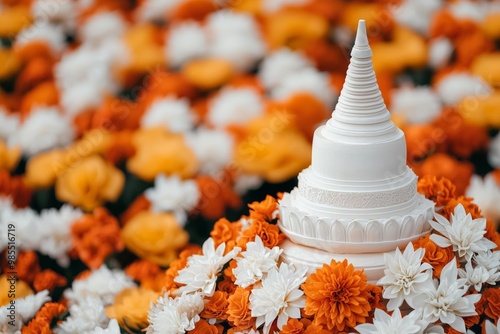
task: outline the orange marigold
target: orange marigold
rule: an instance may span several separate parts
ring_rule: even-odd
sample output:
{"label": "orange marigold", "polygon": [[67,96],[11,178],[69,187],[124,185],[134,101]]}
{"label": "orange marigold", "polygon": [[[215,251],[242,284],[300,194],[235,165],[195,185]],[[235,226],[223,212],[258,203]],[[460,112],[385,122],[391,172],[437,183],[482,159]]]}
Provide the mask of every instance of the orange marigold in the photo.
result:
{"label": "orange marigold", "polygon": [[238,287],[234,292],[228,299],[228,307],[227,312],[228,316],[227,319],[231,326],[236,328],[234,329],[238,331],[242,331],[251,328],[255,323],[255,318],[252,318],[251,313],[249,299],[250,294],[250,290]]}
{"label": "orange marigold", "polygon": [[62,304],[54,302],[48,302],[43,305],[37,313],[34,318],[28,325],[23,327],[21,333],[24,334],[51,334],[53,333],[50,327],[52,320],[67,311],[67,307]]}
{"label": "orange marigold", "polygon": [[495,251],[500,250],[500,233],[496,230],[496,226],[495,225],[492,221],[488,220],[487,219],[486,226],[486,230],[485,237],[494,242],[497,246],[494,250]]}
{"label": "orange marigold", "polygon": [[265,221],[261,220],[254,219],[249,227],[245,230],[243,232],[238,242],[238,246],[242,248],[242,249],[246,249],[246,244],[255,240],[255,237],[258,235],[261,239],[265,247],[272,248],[280,244],[286,237],[280,230],[277,225],[271,224]]}
{"label": "orange marigold", "polygon": [[192,334],[218,334],[219,330],[217,326],[209,324],[206,320],[202,319],[200,319],[197,323],[196,321],[195,328],[192,330],[187,332],[187,333]]}
{"label": "orange marigold", "polygon": [[140,212],[148,210],[151,206],[151,204],[144,194],[141,194],[143,195],[138,196],[127,209],[120,217],[120,220],[124,226],[133,216],[134,216]]}
{"label": "orange marigold", "polygon": [[437,207],[445,206],[449,201],[451,199],[456,197],[456,188],[454,184],[448,179],[444,177],[439,177],[439,178],[434,175],[425,175],[418,180],[417,189],[419,193],[423,194],[426,198],[435,202]]}
{"label": "orange marigold", "polygon": [[233,182],[229,173],[225,173],[221,179],[217,179],[205,175],[196,177],[196,181],[201,197],[199,202],[194,210],[195,212],[199,212],[202,216],[208,219],[216,219],[223,216],[227,207],[235,209],[239,208],[242,203],[241,197],[233,190]]}
{"label": "orange marigold", "polygon": [[332,333],[330,331],[325,329],[322,325],[316,323],[312,323],[305,329],[304,334],[328,334]]}
{"label": "orange marigold", "polygon": [[128,276],[132,277],[135,280],[140,282],[141,287],[159,292],[163,288],[165,279],[165,272],[156,264],[147,260],[137,260],[124,269]]}
{"label": "orange marigold", "polygon": [[476,305],[479,314],[483,313],[493,320],[496,324],[500,317],[500,289],[496,288],[489,288],[484,291],[480,300]]}
{"label": "orange marigold", "polygon": [[419,239],[413,243],[415,249],[424,248],[425,252],[422,261],[431,264],[433,268],[433,275],[435,278],[439,278],[442,270],[446,264],[447,264],[454,258],[454,254],[451,247],[442,248],[430,240],[430,234],[427,235]]}
{"label": "orange marigold", "polygon": [[214,319],[218,321],[225,320],[228,318],[227,311],[229,303],[228,300],[228,293],[223,291],[216,291],[205,304],[205,309],[201,312],[200,316],[206,319]]}
{"label": "orange marigold", "polygon": [[226,276],[224,276],[224,279],[220,281],[217,285],[217,289],[220,291],[226,292],[230,295],[233,294],[237,287],[232,279]]}
{"label": "orange marigold", "polygon": [[74,247],[80,258],[89,268],[94,269],[99,268],[108,256],[114,252],[123,250],[124,244],[120,231],[120,227],[116,218],[109,214],[107,210],[103,208],[96,208],[92,214],[86,214],[72,224],[71,229]]}
{"label": "orange marigold", "polygon": [[22,176],[12,176],[5,170],[0,170],[0,197],[3,196],[10,197],[14,206],[18,208],[23,208],[29,206],[32,197],[32,193],[31,189],[27,186]]}
{"label": "orange marigold", "polygon": [[222,243],[226,243],[225,253],[229,252],[236,246],[237,242],[237,238],[239,237],[241,230],[241,223],[236,222],[232,223],[225,218],[221,218],[215,223],[210,235],[213,239],[216,248]]}
{"label": "orange marigold", "polygon": [[467,214],[471,214],[473,219],[481,218],[483,217],[478,206],[472,202],[473,199],[468,197],[462,196],[458,196],[460,197],[450,199],[446,206],[445,206],[438,212],[448,219],[450,219],[455,209],[458,204],[462,204]]}
{"label": "orange marigold", "polygon": [[297,319],[289,318],[287,322],[283,327],[280,332],[280,334],[300,334],[304,333],[304,324],[302,323],[298,320]]}
{"label": "orange marigold", "polygon": [[116,165],[121,162],[122,162],[135,154],[135,148],[132,142],[132,131],[120,131],[112,135],[110,144],[103,153],[104,156],[107,160]]}
{"label": "orange marigold", "polygon": [[22,280],[31,283],[34,281],[35,277],[40,271],[40,267],[37,254],[33,251],[21,251],[18,256],[16,263],[16,268],[19,280]]}
{"label": "orange marigold", "polygon": [[357,324],[365,323],[372,308],[369,301],[371,297],[370,292],[370,287],[366,280],[366,274],[361,270],[355,270],[353,264],[348,264],[347,259],[340,263],[333,260],[329,265],[325,264],[308,278],[302,287],[306,296],[306,305],[304,310],[307,315],[315,315],[314,323],[323,325],[329,330],[342,331],[348,327],[354,328]]}
{"label": "orange marigold", "polygon": [[46,269],[36,274],[33,283],[34,290],[38,292],[46,289],[51,292],[57,287],[64,287],[67,283],[67,279],[50,269]]}
{"label": "orange marigold", "polygon": [[273,221],[276,217],[278,211],[278,205],[276,199],[269,195],[267,195],[264,201],[258,202],[256,201],[248,205],[250,209],[250,219],[263,220],[269,222]]}

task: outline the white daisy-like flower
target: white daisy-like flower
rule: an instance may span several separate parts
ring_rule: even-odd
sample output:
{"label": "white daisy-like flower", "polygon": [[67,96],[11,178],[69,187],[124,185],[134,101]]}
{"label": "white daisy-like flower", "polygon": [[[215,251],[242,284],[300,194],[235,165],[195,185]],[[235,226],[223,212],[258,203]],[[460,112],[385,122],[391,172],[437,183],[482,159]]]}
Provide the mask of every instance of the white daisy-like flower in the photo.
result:
{"label": "white daisy-like flower", "polygon": [[243,72],[252,69],[256,62],[264,57],[266,49],[265,44],[259,32],[255,19],[251,15],[227,10],[219,10],[209,15],[207,21],[206,26],[209,37],[209,55],[222,58],[230,62],[236,69]]}
{"label": "white daisy-like flower", "polygon": [[461,278],[466,279],[466,284],[473,287],[476,291],[480,292],[482,288],[483,284],[496,285],[496,282],[500,280],[500,273],[498,272],[498,268],[488,269],[479,264],[474,267],[472,265],[472,261],[466,262],[465,269],[458,268],[458,276]]}
{"label": "white daisy-like flower", "polygon": [[493,324],[491,321],[487,320],[485,322],[485,330],[486,334],[500,334],[500,321],[497,321],[497,325]]}
{"label": "white daisy-like flower", "polygon": [[[434,325],[432,324],[430,325],[429,325],[424,329],[422,334],[445,334],[445,332],[442,326],[438,325]],[[425,324],[425,320],[420,322],[424,322]],[[468,332],[467,334],[469,334]]]}
{"label": "white daisy-like flower", "polygon": [[[15,240],[16,248],[27,250],[37,250],[41,242],[41,238],[37,233],[33,233],[39,225],[39,217],[35,211],[30,208],[18,209],[13,207],[10,201],[7,202],[3,202],[0,208],[0,227],[5,231],[9,230],[8,226],[11,224],[15,226],[13,233],[15,236]],[[4,249],[8,244],[8,234],[7,232],[0,236],[0,249]]]}
{"label": "white daisy-like flower", "polygon": [[107,325],[105,329],[101,327],[97,327],[93,330],[88,333],[89,334],[121,334],[120,328],[116,319],[111,319]]}
{"label": "white daisy-like flower", "polygon": [[445,105],[455,105],[461,100],[466,97],[473,97],[484,98],[492,93],[492,88],[478,76],[463,72],[461,73],[450,74],[441,80],[439,82],[436,87],[436,91]]}
{"label": "white daisy-like flower", "polygon": [[[1,317],[0,322],[0,329],[1,333],[13,333],[21,329],[22,326],[30,321],[45,303],[51,300],[48,290],[44,290],[34,294],[29,295],[23,298],[14,299],[15,314],[13,319],[8,316],[12,314],[9,309],[10,303],[0,308],[0,313]],[[11,326],[13,322],[15,326]]]}
{"label": "white daisy-like flower", "polygon": [[225,249],[225,243],[220,244],[216,249],[213,238],[209,238],[204,243],[202,247],[203,255],[193,255],[188,258],[186,267],[178,272],[178,276],[173,281],[183,285],[174,292],[178,295],[186,293],[189,294],[200,293],[204,296],[210,297],[214,294],[216,286],[216,282],[222,269],[225,264],[235,257],[236,254],[240,252],[241,248],[237,247],[224,255]]}
{"label": "white daisy-like flower", "polygon": [[[167,62],[170,66],[176,68],[181,66],[186,62],[190,60],[208,55],[209,49],[209,43],[207,34],[204,28],[199,23],[187,21],[175,25],[169,30],[166,41],[164,51]],[[189,44],[185,42],[189,40]]]}
{"label": "white daisy-like flower", "polygon": [[75,7],[75,1],[65,1],[43,0],[36,0],[32,2],[30,9],[34,19],[34,24],[40,24],[47,21],[62,26],[66,32],[73,32],[76,27],[76,20],[78,13]]}
{"label": "white daisy-like flower", "polygon": [[[489,148],[488,157],[488,161],[492,166],[496,168],[500,168],[500,133],[496,135],[494,139],[490,141]],[[2,134],[2,128],[0,128],[0,137]],[[0,121],[1,119],[1,113],[0,115]]]}
{"label": "white daisy-like flower", "polygon": [[79,28],[79,34],[83,42],[89,45],[98,46],[107,42],[121,38],[127,26],[124,17],[117,12],[100,12],[93,15]]}
{"label": "white daisy-like flower", "polygon": [[323,72],[320,72],[313,68],[304,68],[304,69],[291,73],[283,78],[279,86],[270,91],[272,98],[279,100],[284,100],[297,93],[306,92],[312,94],[322,102],[327,108],[333,108],[333,107],[338,95],[330,85],[328,74]]}
{"label": "white daisy-like flower", "polygon": [[80,209],[65,204],[59,209],[52,208],[43,210],[40,214],[39,221],[35,229],[37,235],[40,241],[37,249],[43,254],[47,255],[52,258],[56,259],[59,265],[66,268],[70,262],[68,254],[72,247],[71,226],[73,222],[82,217],[83,213]]}
{"label": "white daisy-like flower", "polygon": [[354,328],[361,334],[399,334],[403,333],[408,334],[415,334],[423,332],[419,323],[421,313],[415,310],[406,316],[402,317],[400,309],[396,308],[392,314],[390,315],[380,309],[376,308],[375,310],[373,322],[358,325]]}
{"label": "white daisy-like flower", "polygon": [[412,243],[409,243],[403,253],[397,248],[394,256],[388,253],[384,254],[385,263],[384,276],[376,283],[383,286],[383,297],[390,300],[387,305],[387,309],[391,311],[399,307],[405,301],[411,306],[412,298],[422,293],[432,285],[431,281],[432,275],[432,266],[427,263],[422,263],[422,259],[425,253],[425,249],[421,248],[415,251]]}
{"label": "white daisy-like flower", "polygon": [[25,45],[33,41],[37,41],[44,42],[49,46],[54,54],[58,55],[64,50],[66,46],[65,35],[62,27],[50,23],[44,22],[39,22],[41,23],[34,24],[23,30],[16,36],[16,45],[19,46]]}
{"label": "white daisy-like flower", "polygon": [[183,227],[186,222],[187,218],[187,213],[196,206],[201,196],[195,181],[191,180],[182,181],[177,175],[169,177],[159,173],[155,178],[154,184],[154,188],[147,189],[144,193],[145,197],[151,202],[153,212],[172,212],[176,217],[178,221]]}
{"label": "white daisy-like flower", "polygon": [[309,0],[263,0],[261,4],[261,6],[266,12],[271,13],[276,12],[287,6],[298,6],[306,4],[311,1]]}
{"label": "white daisy-like flower", "polygon": [[256,236],[255,241],[247,243],[247,247],[246,251],[240,253],[241,257],[236,258],[237,263],[237,267],[232,270],[236,278],[235,284],[244,288],[245,288],[265,278],[270,271],[277,268],[277,262],[282,251],[277,245],[271,249],[265,247],[260,237]]}
{"label": "white daisy-like flower", "polygon": [[486,225],[486,218],[472,219],[471,215],[467,214],[462,204],[458,204],[455,208],[450,221],[438,214],[434,215],[436,221],[430,220],[429,223],[440,235],[433,233],[430,238],[434,242],[439,246],[445,248],[452,245],[454,252],[458,252],[459,258],[465,258],[466,261],[470,261],[472,257],[475,253],[485,252],[491,249],[496,248],[496,244],[484,237]]}
{"label": "white daisy-like flower", "polygon": [[85,298],[96,298],[105,306],[112,304],[116,295],[124,289],[134,287],[135,284],[131,278],[124,273],[124,271],[116,269],[112,270],[108,269],[104,264],[99,269],[93,270],[89,276],[84,279],[75,280],[73,283],[72,288],[65,291],[64,295],[70,302],[70,304],[77,304]]}
{"label": "white daisy-like flower", "polygon": [[54,333],[59,334],[87,334],[94,333],[95,328],[102,328],[107,326],[109,319],[106,315],[104,306],[99,298],[92,296],[87,296],[78,300],[77,303],[70,305],[69,310],[70,316],[68,317],[54,329]]}
{"label": "white daisy-like flower", "polygon": [[470,181],[469,185],[466,191],[466,196],[474,198],[474,203],[480,207],[482,215],[487,219],[497,224],[500,223],[500,186],[494,178],[492,174],[490,173],[483,178],[477,175],[472,175]]}
{"label": "white daisy-like flower", "polygon": [[226,131],[214,130],[201,127],[194,131],[185,134],[185,141],[195,154],[200,164],[200,172],[203,174],[208,174],[212,175],[216,174],[225,168],[232,160],[234,145],[234,140]]}
{"label": "white daisy-like flower", "polygon": [[450,60],[454,50],[454,46],[450,39],[443,37],[437,38],[430,41],[429,45],[428,58],[428,62],[431,67],[438,69],[443,67],[448,64]]}
{"label": "white daisy-like flower", "polygon": [[286,76],[303,69],[313,67],[312,63],[301,53],[284,48],[272,52],[266,56],[266,57],[262,62],[259,68],[258,77],[266,89],[273,89],[278,87]]}
{"label": "white daisy-like flower", "polygon": [[393,91],[391,111],[404,117],[404,119],[410,123],[430,123],[440,115],[442,108],[439,96],[429,87],[417,87],[413,88],[403,88]]}
{"label": "white daisy-like flower", "polygon": [[19,129],[20,123],[19,114],[17,113],[10,114],[7,110],[0,106],[0,139],[7,139]]}
{"label": "white daisy-like flower", "polygon": [[424,35],[427,35],[433,14],[442,7],[442,0],[405,0],[397,7],[392,7],[391,10],[394,16],[393,16],[397,22],[414,30]]}
{"label": "white daisy-like flower", "polygon": [[44,151],[69,145],[73,140],[75,136],[75,131],[69,118],[61,114],[56,107],[45,107],[33,110],[25,121],[20,125],[19,129],[8,138],[8,146],[21,146],[24,155],[31,156]]}
{"label": "white daisy-like flower", "polygon": [[264,182],[264,181],[261,176],[256,175],[246,174],[240,173],[236,175],[236,178],[234,186],[234,191],[239,194],[242,195],[246,194],[249,190],[253,190],[259,188]]}
{"label": "white daisy-like flower", "polygon": [[483,22],[487,12],[488,7],[484,4],[465,0],[463,1],[459,1],[449,4],[448,8],[451,12],[453,16],[459,19],[469,19],[479,23]]}
{"label": "white daisy-like flower", "polygon": [[256,317],[256,327],[260,327],[263,323],[263,333],[268,334],[271,326],[277,317],[277,325],[280,330],[286,324],[289,318],[295,318],[297,319],[301,317],[301,308],[305,307],[305,297],[303,292],[300,288],[301,284],[306,280],[307,267],[300,267],[296,269],[291,265],[282,263],[278,269],[271,269],[266,278],[262,282],[261,286],[253,289],[249,297],[251,313],[252,317]]}
{"label": "white daisy-like flower", "polygon": [[172,96],[171,96],[157,100],[147,109],[141,120],[141,126],[144,128],[148,128],[160,126],[164,127],[170,131],[175,133],[180,132],[184,133],[190,131],[194,126],[195,117],[193,112],[190,107],[189,100],[185,98],[178,99]]}
{"label": "white daisy-like flower", "polygon": [[169,13],[183,0],[146,0],[141,3],[136,12],[135,15],[138,21],[142,22],[149,21],[164,21]]}
{"label": "white daisy-like flower", "polygon": [[149,326],[147,327],[146,334],[173,334],[184,333],[187,331],[194,329],[196,322],[200,320],[199,313],[203,310],[204,306],[203,295],[196,293],[192,294],[184,294],[175,298],[168,297],[167,295],[159,298],[149,311],[148,316]]}
{"label": "white daisy-like flower", "polygon": [[495,269],[499,272],[500,272],[500,251],[487,251],[485,252],[481,252],[477,254],[475,254],[473,260],[474,258],[475,263],[482,266],[488,270]]}
{"label": "white daisy-like flower", "polygon": [[261,95],[253,89],[249,88],[225,88],[216,95],[208,107],[208,111],[207,118],[211,124],[218,128],[222,128],[228,125],[235,124],[245,124],[257,117],[263,114],[264,108],[264,104]]}
{"label": "white daisy-like flower", "polygon": [[440,276],[439,286],[437,279],[433,280],[432,286],[413,298],[412,303],[412,308],[422,310],[422,318],[429,323],[433,323],[439,320],[444,324],[448,324],[457,331],[464,333],[466,330],[464,321],[461,317],[465,317],[477,315],[474,304],[478,302],[482,294],[472,294],[464,296],[468,290],[468,286],[465,279],[457,279],[457,269],[456,260],[452,259],[443,269]]}

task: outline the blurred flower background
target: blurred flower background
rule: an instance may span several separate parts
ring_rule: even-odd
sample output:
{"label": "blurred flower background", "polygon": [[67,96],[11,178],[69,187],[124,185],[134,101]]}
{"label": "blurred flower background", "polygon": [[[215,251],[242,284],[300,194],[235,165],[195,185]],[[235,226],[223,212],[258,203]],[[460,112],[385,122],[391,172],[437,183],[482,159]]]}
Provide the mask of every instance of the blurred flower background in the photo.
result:
{"label": "blurred flower background", "polygon": [[[71,316],[57,328],[56,333],[112,333],[119,327],[146,328],[149,304],[167,284],[169,265],[196,253],[210,234],[232,235],[230,224],[213,225],[223,216],[232,221],[247,213],[247,204],[295,187],[297,174],[310,163],[312,132],[330,117],[342,88],[358,19],[366,20],[378,83],[393,120],[406,134],[408,163],[419,176],[446,177],[456,186],[453,204],[475,202],[494,227],[500,222],[500,1],[391,0],[363,1],[317,0],[1,0],[0,11],[0,249],[6,249],[8,224],[15,224],[18,278],[17,297],[34,297],[20,313],[16,327],[26,333],[40,333],[68,309]],[[109,319],[119,319],[132,308],[138,313],[108,325]],[[47,289],[55,303],[47,303]],[[12,328],[1,320],[7,333]],[[2,272],[8,271],[4,260]]]}

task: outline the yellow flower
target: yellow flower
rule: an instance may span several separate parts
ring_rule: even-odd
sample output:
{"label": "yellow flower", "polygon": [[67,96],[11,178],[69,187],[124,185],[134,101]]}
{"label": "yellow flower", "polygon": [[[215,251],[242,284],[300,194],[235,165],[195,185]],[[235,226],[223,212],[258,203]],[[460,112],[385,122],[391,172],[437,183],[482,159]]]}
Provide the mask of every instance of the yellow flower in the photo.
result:
{"label": "yellow flower", "polygon": [[249,127],[249,135],[238,143],[235,152],[235,161],[238,167],[240,167],[244,173],[252,174],[256,174],[262,177],[267,181],[277,183],[285,181],[295,176],[310,164],[311,152],[311,145],[299,131],[289,125],[289,120],[285,114],[280,112],[265,116],[252,122]]}
{"label": "yellow flower", "polygon": [[474,60],[471,66],[471,73],[475,74],[482,77],[485,81],[494,86],[500,87],[500,67],[497,65],[500,64],[500,52],[495,52],[493,53],[488,53],[477,56]]}
{"label": "yellow flower", "polygon": [[41,153],[30,158],[27,163],[26,168],[26,181],[29,187],[36,189],[52,187],[59,173],[63,172],[65,168],[61,168],[64,166],[64,159],[65,155],[64,150],[54,150]]}
{"label": "yellow flower", "polygon": [[[34,293],[29,286],[25,281],[19,280],[15,283],[15,288],[12,288],[11,283],[8,275],[0,275],[0,307],[8,304],[11,300],[16,299],[23,298]],[[13,299],[9,297],[10,291],[14,291]]]}
{"label": "yellow flower", "polygon": [[94,155],[85,158],[68,167],[56,180],[55,188],[56,196],[59,200],[68,202],[75,206],[81,207],[85,210],[89,211],[102,204],[106,201],[115,201],[120,194],[124,184],[125,179],[123,173],[112,165],[105,161],[101,156]]}
{"label": "yellow flower", "polygon": [[192,84],[202,89],[212,89],[221,86],[229,81],[234,74],[234,70],[231,64],[226,59],[212,58],[206,59],[198,59],[190,61],[183,67],[182,72]]}
{"label": "yellow flower", "polygon": [[107,306],[105,312],[108,317],[116,319],[122,328],[129,328],[134,330],[139,329],[141,330],[148,326],[148,321],[147,317],[151,302],[155,302],[158,297],[158,294],[152,290],[139,287],[137,288],[130,288],[122,290],[119,294],[115,296],[114,303],[112,306]]}
{"label": "yellow flower", "polygon": [[19,147],[15,147],[9,148],[3,140],[0,140],[0,169],[5,169],[10,171],[16,167],[19,161],[21,154],[21,150]]}
{"label": "yellow flower", "polygon": [[32,20],[29,8],[25,6],[4,6],[0,11],[0,37],[5,38],[10,38],[18,33],[26,27],[31,25]]}
{"label": "yellow flower", "polygon": [[128,160],[127,165],[128,170],[142,179],[149,181],[154,179],[156,175],[162,173],[168,175],[177,175],[184,179],[193,177],[198,170],[199,164],[195,155],[192,151],[186,144],[182,135],[175,134],[171,134],[160,128],[138,130],[134,135],[132,140],[133,144],[136,149],[136,154]]}
{"label": "yellow flower", "polygon": [[500,91],[496,91],[487,96],[472,96],[464,98],[458,105],[458,111],[465,120],[470,123],[481,126],[489,126],[497,128],[500,128],[500,115],[498,112],[498,107],[500,104]]}
{"label": "yellow flower", "polygon": [[166,213],[155,213],[148,211],[144,211],[132,217],[122,230],[122,234],[126,247],[135,254],[143,259],[151,261],[161,266],[166,266],[176,259],[178,250],[187,244],[189,237],[188,233],[182,229],[172,214]]}

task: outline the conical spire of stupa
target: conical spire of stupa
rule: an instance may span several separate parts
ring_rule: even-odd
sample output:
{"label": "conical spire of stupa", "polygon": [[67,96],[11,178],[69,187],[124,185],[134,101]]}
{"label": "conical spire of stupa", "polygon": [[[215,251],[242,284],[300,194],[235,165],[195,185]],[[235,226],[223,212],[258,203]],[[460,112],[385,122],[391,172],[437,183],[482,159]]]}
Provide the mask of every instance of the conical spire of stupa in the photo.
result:
{"label": "conical spire of stupa", "polygon": [[351,52],[351,58],[344,84],[337,104],[331,118],[323,129],[322,133],[325,137],[346,142],[375,142],[388,140],[398,135],[399,129],[390,121],[390,116],[382,97],[373,68],[372,59],[372,52],[368,42],[365,21],[360,19],[354,46]]}

